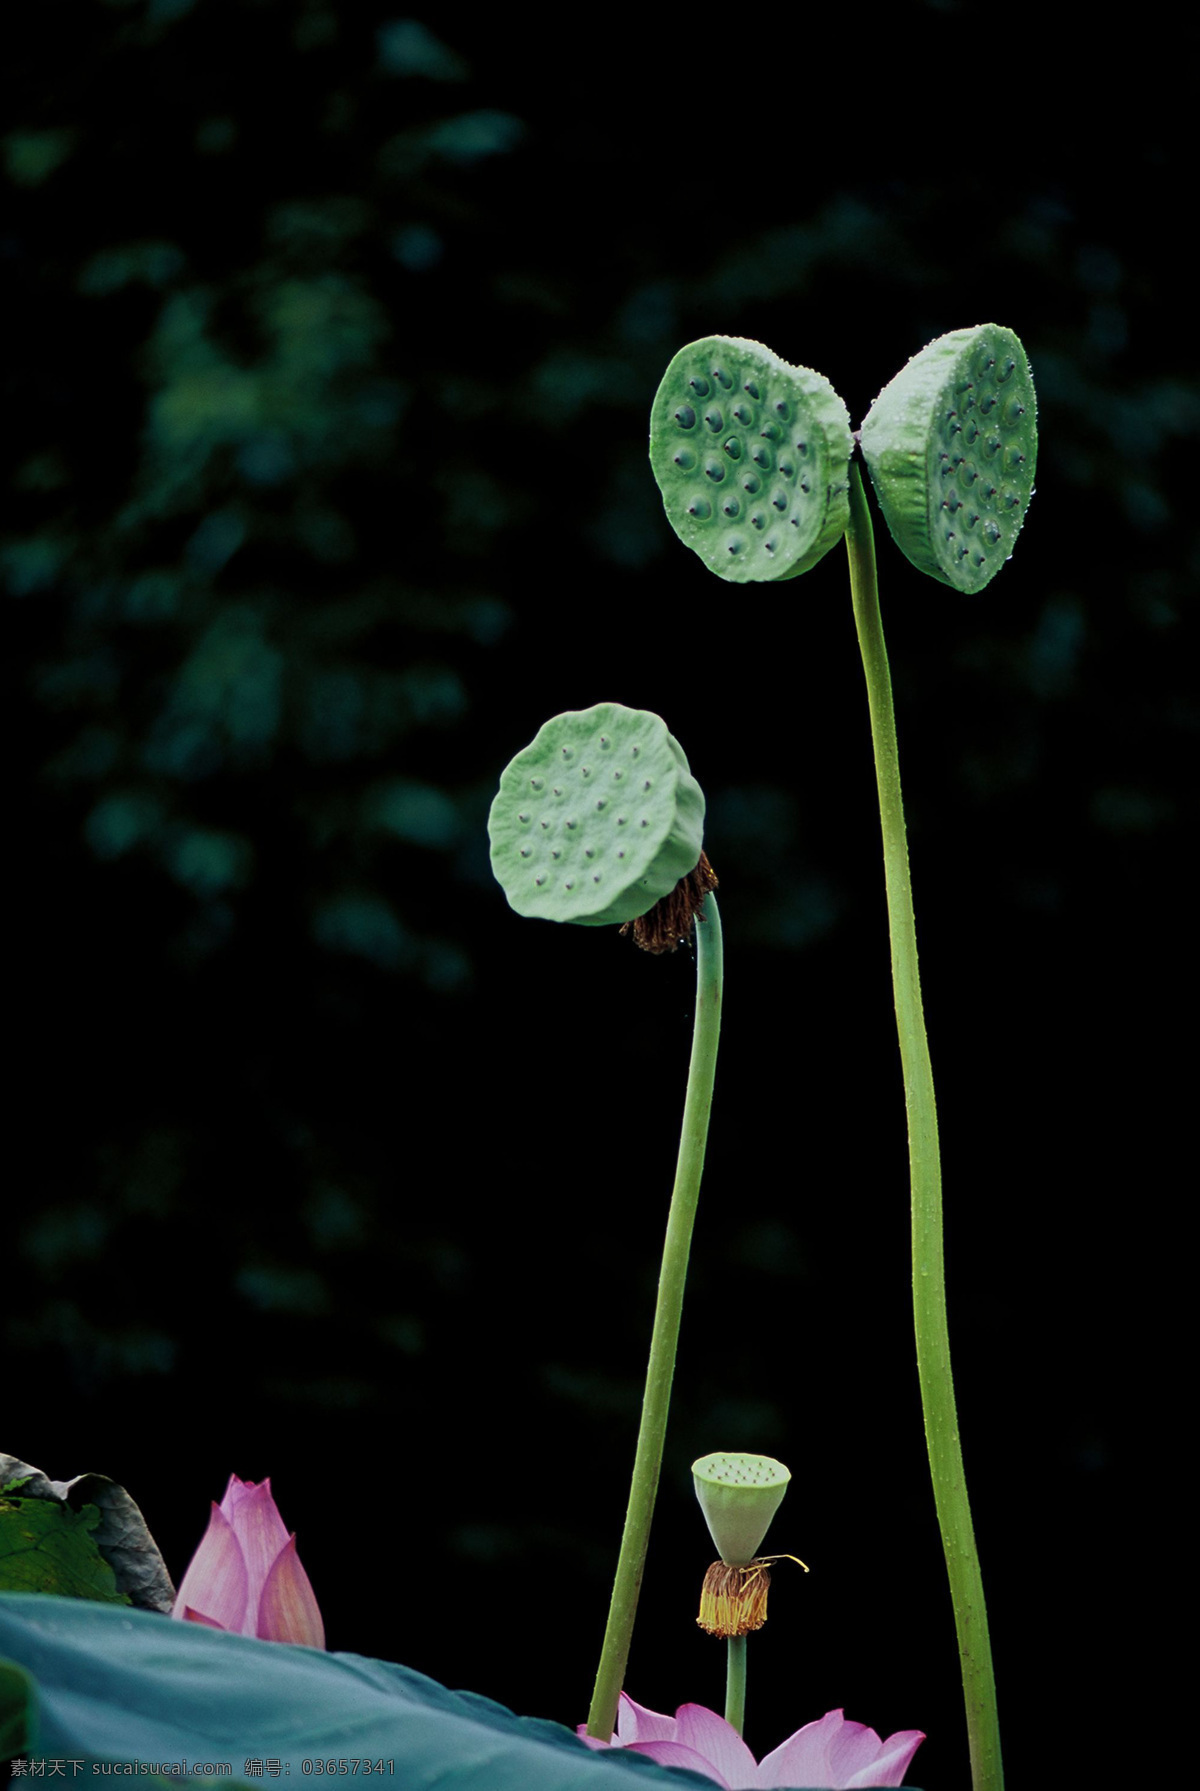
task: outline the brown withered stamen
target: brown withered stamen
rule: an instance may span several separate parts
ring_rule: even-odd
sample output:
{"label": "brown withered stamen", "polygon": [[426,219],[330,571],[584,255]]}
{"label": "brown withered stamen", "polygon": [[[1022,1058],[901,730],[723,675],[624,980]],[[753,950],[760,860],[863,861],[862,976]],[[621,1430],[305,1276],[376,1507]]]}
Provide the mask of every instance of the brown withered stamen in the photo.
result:
{"label": "brown withered stamen", "polygon": [[708,891],[718,888],[718,879],[703,851],[697,866],[682,879],[644,915],[621,926],[620,933],[624,935],[631,933],[638,948],[656,954],[672,952],[690,937],[694,920],[704,922],[703,903]]}
{"label": "brown withered stamen", "polygon": [[733,1566],[718,1560],[707,1570],[702,1587],[698,1625],[711,1635],[722,1637],[742,1636],[762,1627],[766,1621],[770,1571],[766,1561],[755,1560],[744,1566]]}

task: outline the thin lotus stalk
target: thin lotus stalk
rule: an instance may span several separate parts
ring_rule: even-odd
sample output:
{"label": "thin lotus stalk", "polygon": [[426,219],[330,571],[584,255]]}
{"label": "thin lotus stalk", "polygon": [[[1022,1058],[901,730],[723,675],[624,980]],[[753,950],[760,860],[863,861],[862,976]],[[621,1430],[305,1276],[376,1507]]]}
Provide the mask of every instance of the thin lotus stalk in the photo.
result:
{"label": "thin lotus stalk", "polygon": [[727,1655],[725,1719],[741,1736],[744,1731],[746,1687],[747,1635],[731,1636],[726,1641]]}
{"label": "thin lotus stalk", "polygon": [[923,1012],[891,684],[879,606],[872,527],[858,463],[851,464],[850,521],[846,536],[855,620],[866,678],[881,818],[895,1005],[909,1130],[914,1318],[919,1378],[933,1491],[950,1583],[961,1664],[974,1791],[1002,1791],[1003,1775],[994,1678],[983,1587],[963,1468],[951,1367],[945,1293],[941,1178],[934,1086]]}
{"label": "thin lotus stalk", "polygon": [[587,1727],[588,1735],[608,1742],[612,1735],[629,1653],[662,1460],[690,1248],[705,1155],[719,1037],[723,984],[723,956],[721,924],[715,896],[709,893],[695,927],[697,975],[693,1040],[676,1173],[666,1231],[640,1425],[626,1517],[606,1629]]}

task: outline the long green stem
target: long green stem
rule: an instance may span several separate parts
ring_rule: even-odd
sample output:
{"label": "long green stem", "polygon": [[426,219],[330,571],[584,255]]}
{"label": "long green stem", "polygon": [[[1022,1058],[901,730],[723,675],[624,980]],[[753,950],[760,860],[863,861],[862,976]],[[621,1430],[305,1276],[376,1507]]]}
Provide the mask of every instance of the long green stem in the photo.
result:
{"label": "long green stem", "polygon": [[740,1735],[744,1730],[746,1683],[746,1657],[747,1635],[727,1637],[727,1669],[725,1719]]}
{"label": "long green stem", "polygon": [[867,684],[882,828],[895,1005],[908,1119],[912,1220],[913,1299],[918,1369],[934,1497],[948,1571],[960,1655],[974,1791],[1002,1791],[1003,1775],[993,1670],[982,1581],[963,1469],[951,1368],[945,1296],[941,1180],[934,1088],[920,990],[916,939],[890,677],[879,608],[872,527],[858,463],[851,466],[851,518],[847,536],[854,613]]}
{"label": "long green stem", "polygon": [[661,1465],[692,1232],[702,1176],[717,1056],[723,984],[722,930],[716,899],[710,892],[705,899],[704,919],[696,924],[697,981],[693,1040],[676,1173],[665,1239],[637,1447],[625,1523],[603,1645],[588,1721],[588,1735],[608,1741],[612,1734],[627,1663]]}

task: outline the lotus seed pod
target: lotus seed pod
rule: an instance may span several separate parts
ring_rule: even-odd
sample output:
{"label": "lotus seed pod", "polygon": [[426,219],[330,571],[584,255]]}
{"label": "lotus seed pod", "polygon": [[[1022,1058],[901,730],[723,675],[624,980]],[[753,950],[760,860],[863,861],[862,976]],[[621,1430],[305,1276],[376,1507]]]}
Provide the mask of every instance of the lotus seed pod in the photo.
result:
{"label": "lotus seed pod", "polygon": [[878,498],[895,543],[918,569],[964,593],[981,591],[1010,557],[1033,490],[1037,451],[1036,398],[1027,358],[1017,335],[1001,326],[987,324],[945,334],[922,349],[879,395],[862,425],[861,444]]}
{"label": "lotus seed pod", "polygon": [[756,1455],[717,1453],[697,1460],[692,1469],[696,1493],[718,1553],[728,1566],[745,1566],[755,1557],[791,1478],[789,1470],[775,1459]]}
{"label": "lotus seed pod", "polygon": [[532,743],[507,765],[489,816],[492,868],[512,907],[522,915],[595,926],[632,921],[648,911],[700,862],[705,803],[682,748],[657,714],[605,702],[583,711],[562,713],[545,723]]}
{"label": "lotus seed pod", "polygon": [[853,447],[848,411],[827,380],[808,368],[790,366],[761,344],[746,339],[714,336],[688,344],[672,359],[655,397],[651,420],[650,458],[668,517],[680,538],[718,575],[735,582],[784,580],[807,571],[843,537],[849,521],[849,462]]}

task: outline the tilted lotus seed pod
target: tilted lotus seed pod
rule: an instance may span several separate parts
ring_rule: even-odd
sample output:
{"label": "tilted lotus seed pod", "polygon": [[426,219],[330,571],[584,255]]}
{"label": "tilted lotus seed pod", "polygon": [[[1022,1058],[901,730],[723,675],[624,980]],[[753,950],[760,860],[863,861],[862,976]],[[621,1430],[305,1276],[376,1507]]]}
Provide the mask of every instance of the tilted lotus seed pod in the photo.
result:
{"label": "tilted lotus seed pod", "polygon": [[489,817],[492,868],[512,907],[522,915],[593,926],[633,921],[644,915],[700,864],[706,802],[680,745],[657,714],[604,702],[584,711],[564,712],[545,723],[533,741],[505,769]]}
{"label": "tilted lotus seed pod", "polygon": [[1036,399],[1027,357],[1015,333],[995,324],[953,331],[926,345],[880,393],[861,427],[861,445],[880,504],[896,544],[918,569],[963,592],[980,592],[1009,558],[1033,491],[1037,450]]}
{"label": "tilted lotus seed pod", "polygon": [[743,1567],[752,1561],[783,1498],[791,1476],[787,1467],[770,1457],[742,1454],[717,1453],[697,1460],[692,1469],[696,1493],[715,1545],[724,1563]]}
{"label": "tilted lotus seed pod", "polygon": [[679,535],[720,577],[737,582],[785,580],[807,571],[843,537],[849,521],[849,461],[854,446],[847,409],[827,380],[812,370],[787,364],[759,342],[715,335],[691,343],[677,353],[663,377],[652,407],[650,457],[669,520]]}

